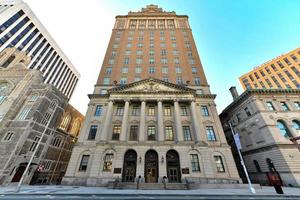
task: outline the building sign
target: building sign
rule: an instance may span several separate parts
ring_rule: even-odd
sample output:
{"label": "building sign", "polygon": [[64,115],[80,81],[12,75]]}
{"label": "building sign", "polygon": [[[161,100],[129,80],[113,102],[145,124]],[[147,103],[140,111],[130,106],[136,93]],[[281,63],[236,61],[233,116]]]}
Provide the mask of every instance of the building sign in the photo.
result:
{"label": "building sign", "polygon": [[189,174],[189,168],[182,168],[182,174]]}
{"label": "building sign", "polygon": [[114,168],[114,172],[112,173],[116,174],[120,174],[121,172],[121,168]]}

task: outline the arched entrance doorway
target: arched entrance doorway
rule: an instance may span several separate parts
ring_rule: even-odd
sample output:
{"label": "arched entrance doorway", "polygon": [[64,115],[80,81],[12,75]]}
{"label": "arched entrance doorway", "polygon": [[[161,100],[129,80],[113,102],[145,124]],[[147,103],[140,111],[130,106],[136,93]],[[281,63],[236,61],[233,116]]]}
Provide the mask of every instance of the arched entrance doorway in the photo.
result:
{"label": "arched entrance doorway", "polygon": [[17,168],[13,178],[12,178],[11,182],[19,182],[26,168],[26,164],[19,164],[21,165]]}
{"label": "arched entrance doorway", "polygon": [[179,155],[178,155],[177,151],[173,150],[169,150],[166,155],[166,158],[167,174],[169,182],[181,182],[181,178],[180,167]]}
{"label": "arched entrance doorway", "polygon": [[145,155],[145,181],[148,183],[154,183],[158,181],[158,155],[156,151],[154,150],[148,150]]}
{"label": "arched entrance doorway", "polygon": [[136,175],[137,156],[137,153],[133,150],[131,149],[127,151],[124,156],[123,170],[122,179],[123,182],[134,182]]}

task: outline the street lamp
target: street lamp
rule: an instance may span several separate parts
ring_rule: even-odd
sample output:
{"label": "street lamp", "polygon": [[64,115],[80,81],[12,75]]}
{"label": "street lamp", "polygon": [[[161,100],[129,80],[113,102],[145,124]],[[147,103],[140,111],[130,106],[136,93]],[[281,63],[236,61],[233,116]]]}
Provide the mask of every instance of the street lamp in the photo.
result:
{"label": "street lamp", "polygon": [[240,160],[242,166],[248,182],[248,186],[250,191],[250,193],[255,194],[256,192],[251,183],[251,180],[250,179],[245,165],[244,162],[240,149],[241,149],[240,144],[241,143],[237,144],[237,140],[238,140],[239,143],[239,139],[237,139],[235,138],[238,137],[238,134],[236,134],[232,126],[231,122],[228,122],[228,123],[230,127],[231,131],[237,150]]}
{"label": "street lamp", "polygon": [[[36,146],[34,151],[33,152],[29,161],[24,172],[23,173],[21,178],[17,186],[16,192],[19,192],[20,190],[21,185],[28,171],[31,164],[38,149],[41,143],[42,139],[44,136],[50,124],[50,123],[52,120],[57,108],[58,108],[58,104],[56,104],[51,115],[51,116],[48,121],[41,136],[38,141],[37,146]],[[41,114],[38,110],[37,112],[39,112]]]}

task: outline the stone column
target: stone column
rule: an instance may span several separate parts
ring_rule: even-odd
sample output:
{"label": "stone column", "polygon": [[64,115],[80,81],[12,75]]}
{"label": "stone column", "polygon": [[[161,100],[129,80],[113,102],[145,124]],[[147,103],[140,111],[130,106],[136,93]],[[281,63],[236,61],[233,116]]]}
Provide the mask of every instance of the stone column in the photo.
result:
{"label": "stone column", "polygon": [[179,104],[177,100],[174,100],[174,106],[175,110],[174,114],[175,120],[176,136],[176,141],[183,141],[183,134],[181,121],[180,110]]}
{"label": "stone column", "polygon": [[157,119],[158,129],[157,127],[158,131],[158,141],[164,141],[164,134],[163,119],[163,114],[162,101],[160,100],[158,100],[158,108]]}
{"label": "stone column", "polygon": [[126,140],[128,120],[129,110],[129,101],[127,100],[126,99],[125,104],[123,116],[121,130],[120,141],[124,141]]}
{"label": "stone column", "polygon": [[191,105],[190,109],[191,107],[192,120],[194,131],[195,139],[194,137],[195,142],[199,142],[201,140],[200,135],[201,135],[200,133],[200,129],[199,122],[196,111],[196,106],[194,101],[191,101]]}
{"label": "stone column", "polygon": [[113,112],[113,101],[110,100],[108,104],[106,113],[105,117],[105,121],[103,127],[102,134],[100,136],[100,140],[102,141],[106,141],[108,136],[108,133],[110,125]]}
{"label": "stone column", "polygon": [[146,104],[145,100],[142,100],[141,105],[140,116],[140,120],[139,135],[139,141],[145,141],[145,116],[146,108]]}

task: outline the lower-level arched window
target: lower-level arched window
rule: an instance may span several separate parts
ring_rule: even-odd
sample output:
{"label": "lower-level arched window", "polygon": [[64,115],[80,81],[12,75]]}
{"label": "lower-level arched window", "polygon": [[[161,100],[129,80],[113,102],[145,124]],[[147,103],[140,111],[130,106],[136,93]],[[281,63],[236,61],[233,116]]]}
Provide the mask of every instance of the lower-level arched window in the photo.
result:
{"label": "lower-level arched window", "polygon": [[298,135],[300,135],[300,125],[299,121],[295,120],[292,121],[293,125],[293,129],[294,127]]}
{"label": "lower-level arched window", "polygon": [[107,153],[104,158],[103,172],[104,171],[110,171],[112,170],[112,166],[113,154],[111,153]]}
{"label": "lower-level arched window", "polygon": [[278,120],[277,123],[277,127],[280,131],[280,134],[283,136],[287,138],[291,137],[290,131],[288,129],[286,125],[282,120]]}

